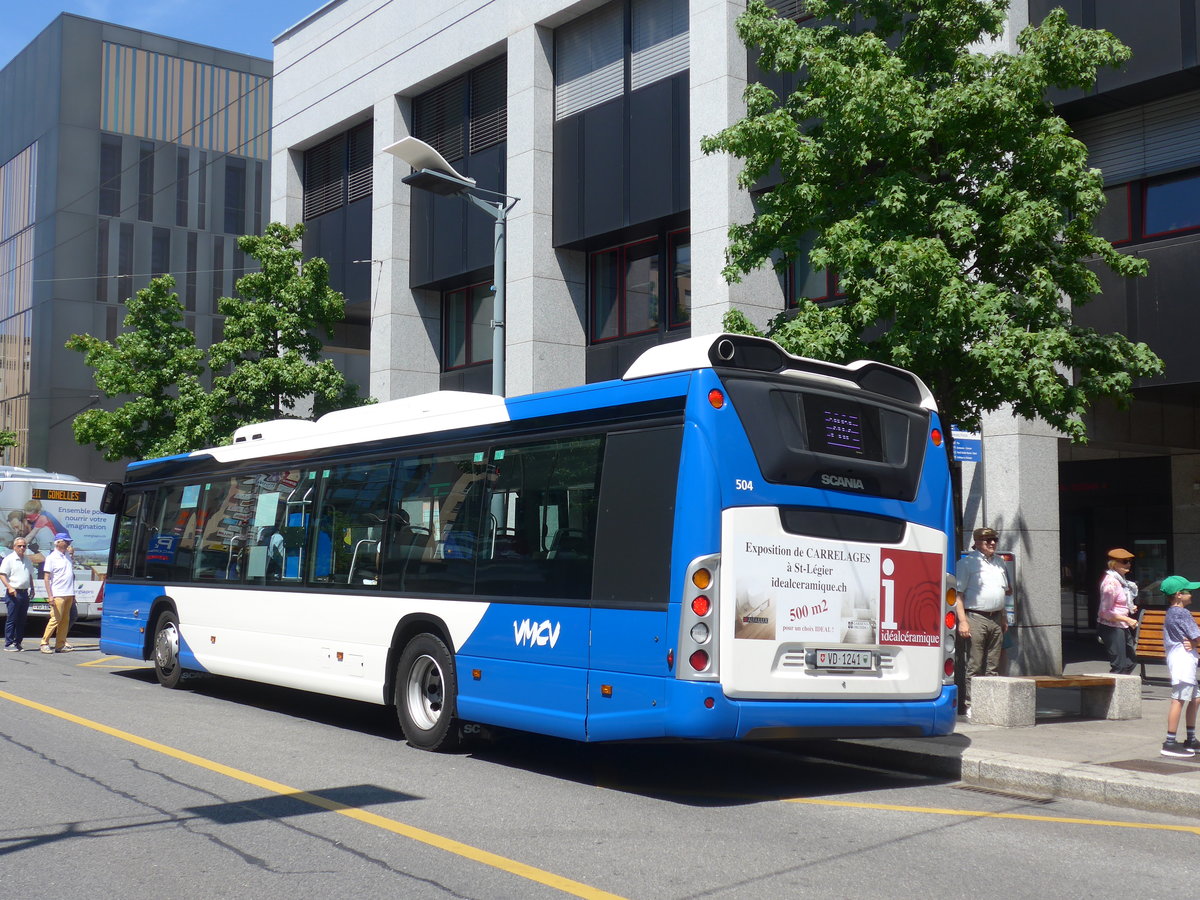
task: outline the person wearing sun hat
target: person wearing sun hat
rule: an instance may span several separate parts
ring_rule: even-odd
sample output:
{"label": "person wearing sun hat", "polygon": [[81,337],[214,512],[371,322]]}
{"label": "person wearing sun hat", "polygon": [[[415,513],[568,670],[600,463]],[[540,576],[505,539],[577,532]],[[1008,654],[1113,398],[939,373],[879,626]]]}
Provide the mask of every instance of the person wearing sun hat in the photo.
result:
{"label": "person wearing sun hat", "polygon": [[1099,636],[1107,651],[1111,674],[1131,674],[1135,666],[1135,630],[1138,626],[1138,620],[1134,617],[1138,609],[1134,602],[1138,593],[1138,585],[1127,578],[1133,564],[1134,554],[1122,548],[1115,548],[1108,551],[1108,568],[1101,582],[1097,624]]}
{"label": "person wearing sun hat", "polygon": [[[71,614],[75,601],[75,586],[74,561],[68,553],[72,539],[65,531],[54,535],[54,552],[47,557],[43,567],[47,597],[51,610],[51,614],[42,638],[40,651],[44,653],[69,652],[75,649],[66,641],[71,622]],[[52,650],[49,643],[51,636],[55,636],[55,645]]]}
{"label": "person wearing sun hat", "polygon": [[[1161,581],[1160,590],[1167,598],[1169,606],[1164,620],[1163,641],[1171,683],[1171,701],[1168,711],[1167,736],[1162,746],[1161,755],[1178,758],[1192,758],[1200,747],[1196,734],[1197,711],[1200,707],[1200,695],[1197,688],[1197,666],[1200,643],[1200,628],[1186,608],[1192,601],[1192,591],[1200,587],[1200,582],[1192,582],[1180,575],[1171,575]],[[1176,740],[1180,716],[1186,706],[1186,740],[1182,742]]]}

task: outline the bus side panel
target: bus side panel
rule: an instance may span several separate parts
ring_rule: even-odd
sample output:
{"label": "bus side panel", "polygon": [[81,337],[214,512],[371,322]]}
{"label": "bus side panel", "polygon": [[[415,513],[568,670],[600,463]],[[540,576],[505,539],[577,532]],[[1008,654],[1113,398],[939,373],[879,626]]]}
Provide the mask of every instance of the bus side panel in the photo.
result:
{"label": "bus side panel", "polygon": [[108,582],[105,587],[105,603],[101,618],[100,651],[106,654],[144,660],[145,633],[151,626],[147,620],[153,601],[165,593],[161,585],[143,583],[127,584]]}
{"label": "bus side panel", "polygon": [[585,738],[588,648],[590,611],[583,607],[551,607],[539,605],[493,604],[470,636],[457,651],[458,711],[462,719],[581,740]]}
{"label": "bus side panel", "polygon": [[668,664],[668,651],[673,645],[666,630],[667,614],[663,611],[599,609],[593,610],[592,633],[593,666],[587,690],[588,710],[587,739],[592,741],[664,736],[665,681],[672,673]]}

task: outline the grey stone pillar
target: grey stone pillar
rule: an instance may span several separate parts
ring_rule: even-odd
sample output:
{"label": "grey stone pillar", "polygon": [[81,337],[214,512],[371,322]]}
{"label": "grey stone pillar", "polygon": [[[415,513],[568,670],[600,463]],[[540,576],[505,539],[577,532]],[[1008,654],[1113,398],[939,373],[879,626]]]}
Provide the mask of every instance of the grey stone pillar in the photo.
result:
{"label": "grey stone pillar", "polygon": [[971,530],[985,524],[1000,532],[998,550],[1016,553],[1016,625],[1012,633],[1013,645],[1007,653],[1007,674],[1060,674],[1062,670],[1061,585],[1059,533],[1058,474],[1058,433],[1043,422],[1019,418],[1004,409],[984,416],[982,461],[964,466],[964,543],[969,546]]}
{"label": "grey stone pillar", "polygon": [[735,20],[745,10],[745,0],[690,0],[689,138],[692,262],[692,334],[697,335],[721,331],[723,314],[733,305],[741,309],[760,328],[784,307],[779,279],[769,267],[752,273],[736,284],[728,284],[722,276],[730,222],[748,222],[754,213],[749,194],[738,187],[735,179],[742,166],[740,160],[724,155],[705,156],[700,149],[701,138],[719,132],[745,115],[744,93],[747,79],[747,50],[735,31]]}
{"label": "grey stone pillar", "polygon": [[586,324],[586,286],[585,253],[555,250],[552,245],[554,84],[552,30],[531,25],[508,37],[507,105],[508,115],[507,166],[507,193],[520,199],[509,213],[507,230],[506,327],[507,368],[506,395],[511,396],[580,384],[585,365]]}
{"label": "grey stone pillar", "polygon": [[372,195],[372,222],[370,378],[370,395],[381,401],[438,390],[439,384],[440,303],[437,293],[410,289],[410,188],[401,181],[412,169],[396,156],[383,152],[383,148],[408,135],[409,101],[390,96],[374,104],[374,151]]}

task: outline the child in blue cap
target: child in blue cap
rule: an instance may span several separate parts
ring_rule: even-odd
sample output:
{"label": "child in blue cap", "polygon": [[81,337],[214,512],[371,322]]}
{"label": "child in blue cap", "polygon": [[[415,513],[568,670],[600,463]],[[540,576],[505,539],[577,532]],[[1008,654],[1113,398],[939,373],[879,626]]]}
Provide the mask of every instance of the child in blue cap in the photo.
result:
{"label": "child in blue cap", "polygon": [[[1197,691],[1197,664],[1200,645],[1200,628],[1187,609],[1192,599],[1191,591],[1200,587],[1200,583],[1192,582],[1179,575],[1172,575],[1162,580],[1160,588],[1170,604],[1165,616],[1163,632],[1163,640],[1171,682],[1172,698],[1168,713],[1167,740],[1162,744],[1161,756],[1191,759],[1200,745],[1196,737],[1196,723],[1200,697]],[[1176,741],[1180,716],[1186,704],[1186,742]]]}

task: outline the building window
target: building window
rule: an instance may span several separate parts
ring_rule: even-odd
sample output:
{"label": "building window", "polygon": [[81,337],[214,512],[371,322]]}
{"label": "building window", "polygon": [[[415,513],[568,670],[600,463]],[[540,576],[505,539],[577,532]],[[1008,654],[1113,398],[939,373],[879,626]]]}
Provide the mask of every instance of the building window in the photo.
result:
{"label": "building window", "polygon": [[1194,172],[1186,175],[1151,181],[1144,184],[1143,236],[1147,237],[1167,235],[1200,228],[1200,173]]}
{"label": "building window", "polygon": [[224,222],[224,231],[229,234],[240,235],[245,234],[246,188],[246,165],[243,159],[227,159],[225,169]]}
{"label": "building window", "polygon": [[801,302],[807,301],[821,303],[843,299],[845,295],[840,289],[837,274],[827,269],[812,269],[809,258],[814,242],[811,236],[801,241],[796,255],[787,270],[786,286],[787,308],[797,308]]}
{"label": "building window", "polygon": [[110,243],[109,220],[103,218],[98,220],[97,262],[96,269],[96,299],[101,302],[109,302],[109,251]]}
{"label": "building window", "polygon": [[154,146],[152,142],[140,141],[139,159],[138,198],[138,219],[144,221],[153,221],[154,215]]}
{"label": "building window", "polygon": [[450,163],[460,160],[468,153],[475,153],[505,141],[507,133],[507,58],[503,55],[463,76],[441,85],[413,99],[414,135],[434,147]]}
{"label": "building window", "polygon": [[189,181],[190,158],[188,148],[178,148],[176,172],[176,226],[186,227],[188,223]]}
{"label": "building window", "polygon": [[668,327],[672,329],[690,325],[691,301],[691,277],[690,232],[682,231],[670,235],[671,272]]}
{"label": "building window", "polygon": [[349,203],[371,196],[372,182],[373,122],[366,122],[328,140],[304,153],[304,184],[303,217],[307,221],[337,209]]}
{"label": "building window", "polygon": [[151,251],[151,277],[157,277],[169,273],[170,266],[171,233],[169,228],[154,227],[152,232]]}
{"label": "building window", "polygon": [[99,215],[119,216],[121,212],[121,178],[122,174],[121,157],[122,142],[120,138],[112,135],[102,135],[100,149]]}
{"label": "building window", "polygon": [[593,253],[590,262],[592,342],[599,342],[656,331],[660,321],[661,275],[661,242],[657,237],[632,244]]}
{"label": "building window", "polygon": [[[618,0],[555,30],[555,117],[560,120],[686,70],[689,65],[688,0]],[[629,35],[628,48],[626,41],[627,21]]]}
{"label": "building window", "polygon": [[447,292],[443,296],[443,324],[444,344],[443,371],[492,362],[492,331],[491,324],[495,298],[490,283],[481,283],[461,289]]}

